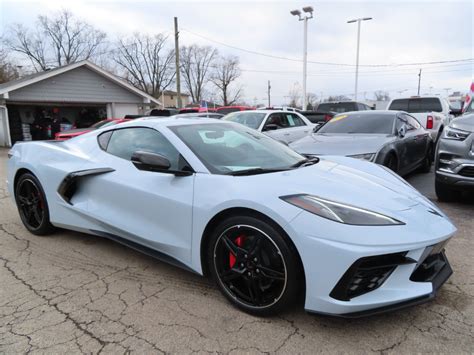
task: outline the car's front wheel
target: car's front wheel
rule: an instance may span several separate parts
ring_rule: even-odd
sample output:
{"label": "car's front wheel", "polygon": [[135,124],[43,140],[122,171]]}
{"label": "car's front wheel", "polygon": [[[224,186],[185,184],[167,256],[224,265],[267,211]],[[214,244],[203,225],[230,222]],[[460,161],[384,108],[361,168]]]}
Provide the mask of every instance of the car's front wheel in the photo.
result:
{"label": "car's front wheel", "polygon": [[211,236],[208,249],[209,270],[223,294],[236,306],[249,313],[261,316],[277,313],[287,307],[294,302],[301,287],[303,274],[300,260],[294,247],[288,240],[286,236],[273,225],[251,216],[235,216],[227,219],[217,226]]}
{"label": "car's front wheel", "polygon": [[54,228],[50,222],[48,205],[44,191],[38,179],[33,175],[29,173],[25,173],[19,177],[15,190],[15,199],[21,219],[25,227],[32,233],[38,235],[45,235],[53,232]]}

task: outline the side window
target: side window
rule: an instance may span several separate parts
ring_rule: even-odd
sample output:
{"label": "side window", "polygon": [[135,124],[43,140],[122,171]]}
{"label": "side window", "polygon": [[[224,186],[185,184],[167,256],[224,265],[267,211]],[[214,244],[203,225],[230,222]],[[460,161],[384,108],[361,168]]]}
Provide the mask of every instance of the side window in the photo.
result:
{"label": "side window", "polygon": [[407,115],[408,122],[415,128],[413,129],[419,129],[421,128],[421,124],[413,117],[409,115]]}
{"label": "side window", "polygon": [[112,135],[113,131],[108,131],[103,133],[98,136],[98,143],[101,149],[105,151],[107,148],[109,142]]}
{"label": "side window", "polygon": [[289,127],[294,127],[305,126],[305,124],[303,120],[297,115],[293,113],[292,113],[285,114]]}
{"label": "side window", "polygon": [[408,115],[402,115],[403,119],[404,118],[406,126],[407,126],[407,131],[411,131],[420,128],[420,126],[418,122],[412,117]]}
{"label": "side window", "polygon": [[265,124],[265,126],[270,125],[275,125],[279,128],[277,129],[287,128],[285,127],[284,126],[284,119],[283,119],[281,114],[279,113],[272,113],[268,118]]}
{"label": "side window", "polygon": [[180,155],[176,148],[159,132],[150,128],[127,128],[115,130],[109,140],[106,150],[108,153],[127,160],[131,159],[133,153],[137,151],[145,151],[159,154],[165,157],[169,160],[171,165],[170,169],[179,170]]}

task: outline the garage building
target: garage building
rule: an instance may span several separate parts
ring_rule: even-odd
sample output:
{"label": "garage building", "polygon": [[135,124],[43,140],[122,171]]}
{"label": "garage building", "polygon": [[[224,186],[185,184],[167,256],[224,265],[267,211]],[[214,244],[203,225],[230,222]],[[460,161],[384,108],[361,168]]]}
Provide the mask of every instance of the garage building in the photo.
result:
{"label": "garage building", "polygon": [[135,115],[142,114],[151,108],[162,105],[158,100],[92,63],[88,61],[82,61],[76,63],[39,73],[33,74],[11,82],[0,84],[0,146],[10,146],[17,141],[53,138],[59,122],[62,130],[74,127],[80,128],[87,127],[100,120],[107,118],[122,118],[126,115]]}

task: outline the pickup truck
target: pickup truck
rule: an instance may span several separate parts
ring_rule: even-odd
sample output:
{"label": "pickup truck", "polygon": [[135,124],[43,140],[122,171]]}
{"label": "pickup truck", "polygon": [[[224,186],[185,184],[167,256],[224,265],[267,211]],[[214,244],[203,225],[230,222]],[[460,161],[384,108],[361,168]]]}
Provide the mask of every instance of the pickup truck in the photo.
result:
{"label": "pickup truck", "polygon": [[346,112],[354,111],[371,110],[372,108],[366,104],[353,101],[342,101],[338,102],[328,102],[320,103],[315,111],[299,111],[313,123],[324,123],[332,119],[336,115]]}
{"label": "pickup truck", "polygon": [[430,134],[436,145],[442,131],[450,122],[453,117],[448,101],[446,99],[435,96],[431,97],[418,97],[414,97],[393,99],[388,106],[388,110],[404,111],[409,113],[417,119]]}

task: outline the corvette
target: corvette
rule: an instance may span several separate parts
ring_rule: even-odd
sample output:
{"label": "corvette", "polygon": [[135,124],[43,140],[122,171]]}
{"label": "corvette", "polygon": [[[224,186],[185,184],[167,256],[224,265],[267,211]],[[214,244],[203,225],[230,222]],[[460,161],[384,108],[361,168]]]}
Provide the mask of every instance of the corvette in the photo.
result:
{"label": "corvette", "polygon": [[443,250],[456,229],[443,212],[390,170],[372,163],[345,157],[304,157],[283,144],[240,124],[212,119],[171,118],[143,118],[93,131],[67,141],[18,143],[9,152],[7,188],[17,205],[22,222],[32,234],[45,235],[60,227],[109,238],[160,259],[202,275],[211,275],[226,298],[242,310],[258,315],[274,314],[304,298],[306,311],[346,317],[356,317],[396,309],[430,300],[453,272]]}

